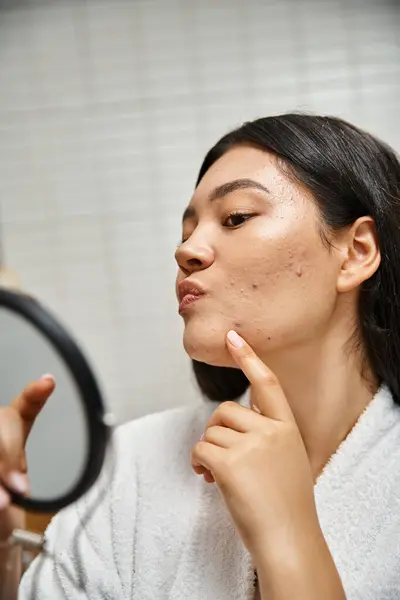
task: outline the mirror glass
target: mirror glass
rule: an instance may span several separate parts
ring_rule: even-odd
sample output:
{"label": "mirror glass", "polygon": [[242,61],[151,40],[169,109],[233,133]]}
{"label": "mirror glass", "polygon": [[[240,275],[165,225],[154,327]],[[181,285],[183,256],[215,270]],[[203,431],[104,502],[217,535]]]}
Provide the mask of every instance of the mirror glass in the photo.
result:
{"label": "mirror glass", "polygon": [[14,397],[20,394],[28,383],[39,379],[44,374],[52,374],[56,381],[56,388],[35,421],[29,436],[26,449],[31,498],[37,500],[53,500],[68,493],[77,483],[86,465],[89,448],[89,434],[83,405],[78,390],[66,364],[44,335],[22,316],[5,307],[0,306],[0,406],[8,405]]}

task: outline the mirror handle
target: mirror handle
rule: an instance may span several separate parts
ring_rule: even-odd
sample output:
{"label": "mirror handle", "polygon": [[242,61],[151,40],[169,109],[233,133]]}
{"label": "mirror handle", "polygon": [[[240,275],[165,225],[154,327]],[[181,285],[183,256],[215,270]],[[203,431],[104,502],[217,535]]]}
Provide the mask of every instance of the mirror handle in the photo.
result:
{"label": "mirror handle", "polygon": [[42,550],[44,543],[44,536],[40,534],[26,530],[15,528],[12,533],[9,540],[10,545],[15,546],[19,546],[26,550]]}

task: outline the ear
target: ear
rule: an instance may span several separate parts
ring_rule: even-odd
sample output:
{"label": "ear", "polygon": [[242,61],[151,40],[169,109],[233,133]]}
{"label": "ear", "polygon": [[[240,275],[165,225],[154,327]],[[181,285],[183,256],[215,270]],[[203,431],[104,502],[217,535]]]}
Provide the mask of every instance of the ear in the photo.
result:
{"label": "ear", "polygon": [[350,228],[339,234],[340,238],[335,244],[338,248],[343,257],[343,260],[337,282],[337,292],[347,292],[357,288],[374,274],[380,265],[381,260],[381,256],[377,238],[375,224],[372,217],[364,216],[356,220]]}

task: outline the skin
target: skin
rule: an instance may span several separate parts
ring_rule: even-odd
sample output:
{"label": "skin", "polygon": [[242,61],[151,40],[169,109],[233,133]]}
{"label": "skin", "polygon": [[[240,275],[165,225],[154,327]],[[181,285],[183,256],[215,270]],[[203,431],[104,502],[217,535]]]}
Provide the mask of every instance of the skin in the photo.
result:
{"label": "skin", "polygon": [[[346,436],[372,398],[378,386],[370,367],[362,368],[362,354],[351,350],[349,339],[357,324],[357,307],[360,285],[374,273],[381,262],[373,220],[365,216],[340,232],[330,233],[330,248],[322,239],[320,214],[311,193],[292,179],[272,155],[250,146],[238,146],[227,152],[205,174],[190,202],[183,224],[183,242],[175,253],[178,266],[177,284],[186,278],[203,287],[207,294],[184,311],[184,346],[190,357],[214,365],[242,368],[250,381],[253,404],[261,414],[233,403],[223,403],[215,412],[202,440],[193,449],[191,458],[194,471],[219,486],[238,531],[258,566],[262,598],[287,598],[290,585],[295,584],[301,598],[326,597],[327,585],[332,591],[332,598],[344,598],[338,576],[318,523],[313,496],[313,484],[326,463]],[[224,194],[220,187],[240,179],[251,180],[265,187],[268,191],[246,187]],[[244,361],[226,338],[231,329],[245,338]],[[250,218],[230,217],[232,211],[244,213]],[[315,563],[320,566],[321,578],[315,581]],[[268,541],[260,538],[260,531],[268,531]],[[271,500],[271,487],[278,491]],[[300,474],[286,478],[283,473]],[[280,404],[271,411],[271,402]],[[287,566],[283,556],[291,556]],[[288,522],[291,534],[286,536]]]}

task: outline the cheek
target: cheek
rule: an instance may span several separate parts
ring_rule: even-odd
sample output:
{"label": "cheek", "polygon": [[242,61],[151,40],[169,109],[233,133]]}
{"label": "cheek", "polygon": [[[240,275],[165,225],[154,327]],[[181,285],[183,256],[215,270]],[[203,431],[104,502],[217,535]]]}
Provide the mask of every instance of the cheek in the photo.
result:
{"label": "cheek", "polygon": [[306,247],[299,245],[295,247],[285,244],[275,245],[273,249],[269,245],[261,244],[258,248],[254,246],[250,252],[243,253],[239,260],[231,264],[228,270],[230,274],[229,285],[234,298],[252,298],[257,301],[262,297],[268,296],[283,287],[289,292],[289,286],[298,287],[303,281],[308,279],[315,270],[314,259],[310,261],[310,253]]}
{"label": "cheek", "polygon": [[317,300],[327,305],[332,289],[332,277],[326,263],[325,250],[299,240],[294,240],[290,245],[286,243],[276,244],[260,244],[258,248],[254,244],[251,252],[243,253],[236,263],[231,263],[229,271],[230,275],[228,285],[228,314],[235,315],[234,327],[255,342],[262,338],[266,341],[266,328],[270,335],[267,340],[279,338],[289,326],[297,326],[302,320],[310,322],[310,309],[318,317],[315,305]]}

